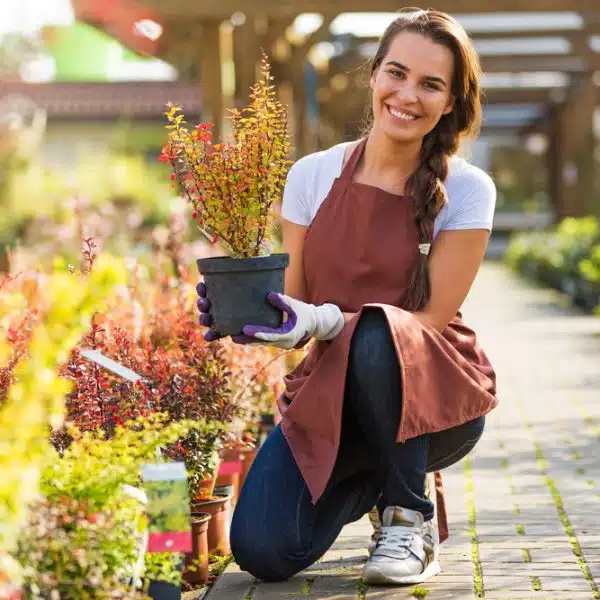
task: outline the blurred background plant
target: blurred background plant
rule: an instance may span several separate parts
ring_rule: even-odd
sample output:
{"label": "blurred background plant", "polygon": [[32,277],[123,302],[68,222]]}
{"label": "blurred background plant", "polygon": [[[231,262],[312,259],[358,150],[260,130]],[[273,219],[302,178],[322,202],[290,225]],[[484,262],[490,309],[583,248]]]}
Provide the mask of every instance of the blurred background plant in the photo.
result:
{"label": "blurred background plant", "polygon": [[595,217],[567,218],[559,224],[547,230],[524,233],[514,237],[506,253],[507,264],[514,270],[532,279],[565,293],[574,304],[588,311],[597,309],[600,313],[600,223]]}

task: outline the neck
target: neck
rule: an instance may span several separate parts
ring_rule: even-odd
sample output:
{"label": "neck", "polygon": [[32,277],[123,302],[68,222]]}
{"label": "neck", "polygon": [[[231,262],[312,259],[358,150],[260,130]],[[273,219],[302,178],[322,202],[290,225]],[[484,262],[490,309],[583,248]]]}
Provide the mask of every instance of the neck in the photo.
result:
{"label": "neck", "polygon": [[393,140],[388,136],[377,132],[374,127],[368,136],[364,154],[364,170],[370,174],[380,174],[393,173],[403,179],[407,179],[416,169],[419,165],[422,140],[412,143],[400,143]]}

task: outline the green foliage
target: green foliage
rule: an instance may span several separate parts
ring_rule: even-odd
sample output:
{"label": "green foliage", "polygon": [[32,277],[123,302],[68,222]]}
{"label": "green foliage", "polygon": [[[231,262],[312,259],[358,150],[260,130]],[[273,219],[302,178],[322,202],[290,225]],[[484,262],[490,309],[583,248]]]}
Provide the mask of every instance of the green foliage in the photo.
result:
{"label": "green foliage", "polygon": [[156,461],[158,449],[173,443],[193,430],[201,426],[201,423],[183,421],[166,423],[168,416],[155,413],[117,427],[112,437],[106,440],[102,432],[91,431],[79,433],[75,430],[70,431],[73,441],[60,457],[56,454],[55,459],[44,472],[41,481],[41,492],[50,500],[66,496],[79,500],[86,500],[92,508],[101,509],[113,498],[121,493],[124,484],[135,486],[139,483],[141,464]]}
{"label": "green foliage", "polygon": [[18,547],[15,557],[25,566],[23,574],[25,597],[29,599],[46,599],[57,593],[62,597],[77,599],[138,597],[126,584],[132,575],[132,569],[138,559],[143,539],[142,533],[145,522],[142,505],[136,500],[122,494],[105,503],[104,510],[94,510],[88,503],[67,497],[52,501],[42,500],[32,506],[27,524],[20,533]]}
{"label": "green foliage", "polygon": [[549,230],[523,233],[513,237],[505,256],[508,265],[514,270],[539,281],[544,284],[568,294],[575,303],[587,309],[592,309],[600,300],[600,225],[597,219],[593,217],[568,218]]}
{"label": "green foliage", "polygon": [[[154,414],[117,428],[112,439],[105,439],[103,432],[71,432],[73,441],[60,457],[58,453],[43,472],[40,487],[45,499],[33,504],[28,523],[20,533],[18,549],[14,557],[25,565],[24,582],[32,598],[45,598],[53,588],[74,598],[128,598],[132,592],[123,585],[134,576],[134,567],[138,560],[148,519],[143,504],[128,492],[127,486],[139,485],[142,464],[155,461],[158,449],[175,441],[201,425],[190,422],[166,423],[166,415]],[[163,577],[177,579],[177,573],[170,571],[174,561],[163,557],[151,562],[155,569],[159,568]]]}
{"label": "green foliage", "polygon": [[145,558],[144,576],[147,580],[162,581],[176,585],[180,585],[181,581],[181,563],[183,559],[183,555],[178,553],[146,553]]}
{"label": "green foliage", "polygon": [[[23,518],[25,505],[35,494],[38,485],[39,467],[50,457],[49,426],[58,426],[63,422],[64,398],[70,387],[68,382],[57,375],[57,367],[67,361],[70,350],[79,340],[89,325],[92,314],[104,306],[108,297],[114,293],[114,285],[125,280],[122,264],[104,256],[99,259],[94,275],[84,279],[68,273],[56,272],[43,283],[43,298],[37,296],[35,288],[29,286],[2,294],[0,287],[0,366],[11,368],[11,381],[0,411],[0,469],[2,476],[0,483],[0,550],[14,546],[14,527]],[[14,356],[10,341],[15,332],[13,325],[32,301],[36,305],[37,321],[30,334],[26,357]]]}

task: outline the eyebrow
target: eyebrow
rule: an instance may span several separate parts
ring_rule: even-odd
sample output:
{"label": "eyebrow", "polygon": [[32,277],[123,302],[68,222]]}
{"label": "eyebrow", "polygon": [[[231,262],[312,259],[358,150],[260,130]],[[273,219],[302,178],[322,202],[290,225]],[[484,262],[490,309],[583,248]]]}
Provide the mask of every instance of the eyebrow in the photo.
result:
{"label": "eyebrow", "polygon": [[[388,61],[385,66],[391,65],[405,71],[410,72],[410,69],[404,65],[396,61]],[[437,82],[441,84],[446,87],[449,86],[443,78],[434,76],[426,76],[425,78],[430,81]]]}

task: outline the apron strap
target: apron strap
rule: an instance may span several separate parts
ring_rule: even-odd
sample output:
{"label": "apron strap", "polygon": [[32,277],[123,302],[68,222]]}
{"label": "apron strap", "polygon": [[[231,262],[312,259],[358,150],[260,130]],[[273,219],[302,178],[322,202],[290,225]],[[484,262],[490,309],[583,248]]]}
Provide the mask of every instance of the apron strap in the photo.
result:
{"label": "apron strap", "polygon": [[346,183],[351,182],[352,178],[360,160],[364,152],[368,138],[363,138],[358,144],[353,151],[349,159],[346,163],[340,175],[340,180],[344,180]]}

